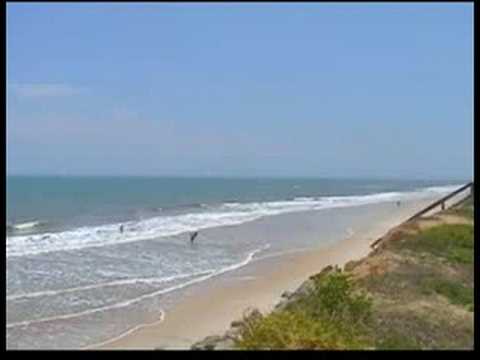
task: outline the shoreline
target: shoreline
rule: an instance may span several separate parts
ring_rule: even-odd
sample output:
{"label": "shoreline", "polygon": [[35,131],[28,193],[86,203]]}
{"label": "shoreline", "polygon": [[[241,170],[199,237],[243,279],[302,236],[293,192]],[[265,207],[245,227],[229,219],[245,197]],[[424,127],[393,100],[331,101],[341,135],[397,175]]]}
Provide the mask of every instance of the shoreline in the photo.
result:
{"label": "shoreline", "polygon": [[273,254],[254,259],[245,266],[228,273],[206,280],[201,288],[192,289],[190,296],[187,296],[166,313],[163,319],[152,323],[138,326],[112,339],[86,347],[85,349],[189,349],[192,344],[211,335],[216,335],[225,331],[232,321],[240,319],[246,309],[254,307],[263,312],[270,312],[278,302],[285,291],[294,291],[305,279],[329,265],[337,265],[342,267],[349,261],[361,259],[371,252],[370,246],[374,241],[402,223],[417,211],[432,203],[432,199],[415,201],[401,209],[400,213],[386,220],[370,223],[365,230],[347,237],[340,241],[306,250],[297,250],[277,255]]}

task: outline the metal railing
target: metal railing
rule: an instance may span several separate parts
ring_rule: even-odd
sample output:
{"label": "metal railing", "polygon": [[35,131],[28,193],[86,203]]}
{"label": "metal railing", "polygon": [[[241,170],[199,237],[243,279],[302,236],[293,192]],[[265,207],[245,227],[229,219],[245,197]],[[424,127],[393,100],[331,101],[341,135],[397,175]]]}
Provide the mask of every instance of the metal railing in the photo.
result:
{"label": "metal railing", "polygon": [[473,193],[474,183],[470,182],[456,190],[444,197],[433,203],[427,207],[413,215],[413,216],[407,219],[406,222],[410,221],[417,218],[431,210],[432,210],[438,206],[441,206],[441,210],[445,210],[446,205],[446,201],[465,190],[469,188],[472,195],[473,197]]}
{"label": "metal railing", "polygon": [[[413,220],[421,216],[439,206],[440,206],[443,211],[446,207],[446,201],[450,199],[456,195],[469,188],[470,188],[470,196],[474,197],[474,182],[470,182],[456,190],[444,197],[436,201],[427,207],[418,212],[403,222],[403,224]],[[384,239],[384,235],[371,244],[370,246],[373,250],[379,242]],[[467,196],[455,204],[452,206],[457,206],[468,198]]]}

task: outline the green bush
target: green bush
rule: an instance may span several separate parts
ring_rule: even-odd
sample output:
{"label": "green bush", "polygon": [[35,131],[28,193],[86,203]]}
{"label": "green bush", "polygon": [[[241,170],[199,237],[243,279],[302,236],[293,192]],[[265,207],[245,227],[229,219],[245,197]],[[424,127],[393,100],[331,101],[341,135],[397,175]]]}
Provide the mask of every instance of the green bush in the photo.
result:
{"label": "green bush", "polygon": [[[367,283],[354,284],[350,276],[338,270],[330,273],[321,273],[312,277],[313,285],[311,290],[297,300],[288,304],[283,310],[274,312],[264,317],[258,317],[246,321],[236,345],[242,349],[360,349],[376,347],[382,349],[413,349],[435,347],[451,347],[459,341],[456,335],[450,340],[452,331],[448,331],[443,327],[437,327],[435,317],[440,314],[426,316],[415,311],[402,313],[401,308],[383,313],[379,313],[379,307],[372,315],[372,300],[358,291],[359,286],[389,299],[402,304],[417,298],[423,293],[444,295],[451,303],[465,306],[469,311],[473,311],[473,288],[468,284],[445,278],[444,273],[433,271],[431,263],[451,268],[460,273],[470,270],[473,263],[473,225],[446,224],[433,227],[394,242],[391,249],[400,252],[396,255],[407,255],[408,263],[406,268],[401,267],[384,275],[370,275]],[[412,256],[424,256],[416,261],[410,261]],[[470,341],[470,335],[466,334],[465,341]],[[405,300],[405,294],[410,294],[409,300]],[[458,322],[457,328],[463,329]]]}
{"label": "green bush", "polygon": [[337,321],[347,321],[350,326],[363,325],[369,322],[371,315],[371,300],[367,298],[364,294],[354,292],[354,287],[352,283],[350,275],[337,271],[324,278],[316,279],[315,287],[315,291],[308,299],[309,304],[308,308],[310,309],[314,316],[322,317]]}
{"label": "green bush", "polygon": [[338,349],[355,348],[361,346],[361,342],[356,341],[348,337],[343,336],[333,324],[326,321],[320,321],[311,317],[307,313],[300,311],[283,311],[279,312],[275,312],[260,320],[253,321],[247,326],[243,332],[241,340],[236,345],[242,349]]}
{"label": "green bush", "polygon": [[314,291],[282,311],[274,312],[263,318],[247,321],[241,336],[241,340],[237,342],[237,346],[244,349],[353,349],[371,346],[371,342],[368,330],[371,316],[371,301],[362,294],[355,294],[351,280],[348,276],[340,272],[336,272],[315,280]]}

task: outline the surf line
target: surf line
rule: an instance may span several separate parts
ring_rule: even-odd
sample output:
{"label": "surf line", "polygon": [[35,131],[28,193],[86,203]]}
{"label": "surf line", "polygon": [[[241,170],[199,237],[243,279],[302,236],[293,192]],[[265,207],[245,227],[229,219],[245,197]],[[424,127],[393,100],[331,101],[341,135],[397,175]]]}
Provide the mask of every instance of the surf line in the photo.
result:
{"label": "surf line", "polygon": [[153,323],[142,324],[136,325],[122,333],[117,336],[114,337],[101,342],[85,346],[85,347],[81,348],[81,350],[86,350],[103,346],[109,343],[114,342],[138,330],[142,328],[151,327],[156,325],[164,321],[166,315],[165,311],[161,310],[160,311],[160,317],[158,320],[151,322]]}
{"label": "surf line", "polygon": [[147,294],[115,304],[87,310],[81,312],[55,316],[33,320],[28,320],[6,324],[6,329],[21,326],[27,326],[34,324],[59,320],[64,320],[84,316],[103,311],[125,307],[143,300],[149,298],[183,288],[190,285],[203,281],[215,276],[237,269],[246,265],[251,262],[255,254],[270,247],[270,244],[267,245],[250,252],[245,260],[239,263],[228,266],[210,274],[186,282],[181,284]]}
{"label": "surf line", "polygon": [[35,227],[41,224],[41,222],[36,220],[32,220],[34,221],[31,221],[20,223],[10,225],[11,228],[15,230],[23,230]]}
{"label": "surf line", "polygon": [[119,280],[110,282],[63,289],[55,290],[47,290],[35,292],[27,293],[23,293],[7,296],[7,301],[17,300],[23,298],[32,298],[45,296],[53,296],[67,293],[90,290],[105,287],[109,287],[121,285],[126,285],[140,283],[152,284],[168,282],[184,278],[214,273],[214,269],[209,269],[204,271],[194,273],[174,275],[172,276],[160,278],[140,278]]}
{"label": "surf line", "polygon": [[[154,326],[164,321],[166,314],[162,309],[160,319],[151,323],[137,325],[126,331],[110,339],[105,340],[105,341],[85,346],[81,350],[86,350],[103,346],[116,341],[134,332],[143,328],[150,327]],[[253,256],[256,252],[268,249],[270,247],[270,243],[261,248],[256,250],[249,254],[250,260],[252,260]],[[234,268],[231,266],[224,269],[226,271],[220,271],[217,273],[212,275],[212,277],[228,271],[225,269],[232,268],[231,271],[240,267]],[[248,262],[243,265],[249,264]]]}

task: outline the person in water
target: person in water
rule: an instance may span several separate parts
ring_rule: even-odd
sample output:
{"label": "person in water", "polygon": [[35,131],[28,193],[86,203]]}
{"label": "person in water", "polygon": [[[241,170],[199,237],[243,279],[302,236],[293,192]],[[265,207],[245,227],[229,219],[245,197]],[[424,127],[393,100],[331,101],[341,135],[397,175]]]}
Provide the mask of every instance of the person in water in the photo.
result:
{"label": "person in water", "polygon": [[121,223],[120,227],[119,231],[120,229],[120,233],[123,233],[124,229],[123,223],[122,225]]}
{"label": "person in water", "polygon": [[396,203],[397,206],[400,206],[401,204],[400,200],[399,202],[398,200]]}
{"label": "person in water", "polygon": [[198,235],[198,231],[193,232],[190,236],[190,240],[191,244],[193,244],[194,240]]}

